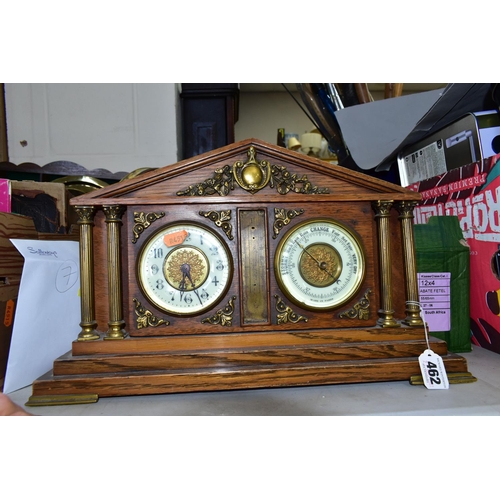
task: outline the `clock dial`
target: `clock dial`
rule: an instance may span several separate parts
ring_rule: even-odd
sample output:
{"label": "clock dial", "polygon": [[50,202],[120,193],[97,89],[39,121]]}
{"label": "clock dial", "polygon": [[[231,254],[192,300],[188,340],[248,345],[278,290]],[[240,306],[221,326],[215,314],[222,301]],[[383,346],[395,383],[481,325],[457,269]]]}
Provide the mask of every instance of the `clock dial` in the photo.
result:
{"label": "clock dial", "polygon": [[138,263],[138,279],[142,290],[150,302],[165,312],[178,315],[189,315],[198,314],[213,307],[225,294],[231,282],[233,270],[232,259],[226,244],[215,233],[204,226],[193,223],[176,223],[164,227],[152,235],[146,242],[140,253]]}
{"label": "clock dial", "polygon": [[288,298],[301,307],[314,310],[328,310],[339,306],[350,300],[357,292],[363,280],[365,267],[365,260],[362,246],[356,235],[344,225],[331,219],[312,219],[297,226],[287,232],[278,246],[275,257],[275,271],[278,284]]}

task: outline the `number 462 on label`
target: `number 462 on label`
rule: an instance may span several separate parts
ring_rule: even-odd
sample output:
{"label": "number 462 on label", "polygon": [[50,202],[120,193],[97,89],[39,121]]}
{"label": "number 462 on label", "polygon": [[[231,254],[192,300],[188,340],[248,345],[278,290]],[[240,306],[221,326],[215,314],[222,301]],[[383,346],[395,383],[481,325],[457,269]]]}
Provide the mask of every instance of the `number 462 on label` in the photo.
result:
{"label": "number 462 on label", "polygon": [[442,358],[429,349],[426,349],[419,357],[419,363],[423,378],[424,384],[428,389],[449,389],[449,383]]}

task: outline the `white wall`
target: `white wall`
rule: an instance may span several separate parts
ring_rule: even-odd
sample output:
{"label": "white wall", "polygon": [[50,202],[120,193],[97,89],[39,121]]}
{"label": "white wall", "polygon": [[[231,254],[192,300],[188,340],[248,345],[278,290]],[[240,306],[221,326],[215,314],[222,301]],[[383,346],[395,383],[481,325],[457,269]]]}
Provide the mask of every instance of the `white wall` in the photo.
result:
{"label": "white wall", "polygon": [[113,172],[134,170],[141,167],[160,167],[177,162],[180,149],[180,112],[178,84],[173,83],[149,84],[118,83],[82,84],[75,83],[18,84],[5,84],[5,91],[9,160],[13,163],[33,162],[42,166],[52,161],[61,160],[73,161],[88,169],[103,168]]}

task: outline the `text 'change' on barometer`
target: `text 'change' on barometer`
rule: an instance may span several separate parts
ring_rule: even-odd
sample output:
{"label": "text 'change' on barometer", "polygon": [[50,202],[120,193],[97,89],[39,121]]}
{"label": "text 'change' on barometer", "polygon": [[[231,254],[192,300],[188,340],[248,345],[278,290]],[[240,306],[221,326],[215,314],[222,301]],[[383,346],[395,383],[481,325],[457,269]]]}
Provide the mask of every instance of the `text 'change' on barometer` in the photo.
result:
{"label": "text 'change' on barometer", "polygon": [[357,292],[363,280],[365,268],[365,259],[361,243],[355,234],[344,225],[332,219],[311,219],[295,227],[288,232],[278,246],[275,259],[275,270],[278,283],[280,287],[290,300],[302,307],[313,310],[325,310],[335,308],[349,301]]}

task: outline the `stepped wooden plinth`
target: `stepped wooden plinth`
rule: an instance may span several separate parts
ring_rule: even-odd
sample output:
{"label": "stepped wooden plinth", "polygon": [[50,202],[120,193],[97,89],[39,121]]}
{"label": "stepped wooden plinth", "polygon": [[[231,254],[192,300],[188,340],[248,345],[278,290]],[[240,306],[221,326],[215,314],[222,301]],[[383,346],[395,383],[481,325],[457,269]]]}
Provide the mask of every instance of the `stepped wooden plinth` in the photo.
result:
{"label": "stepped wooden plinth", "polygon": [[[363,336],[358,330],[355,336],[367,338],[380,335],[380,340],[349,341],[353,333],[349,331],[287,332],[276,334],[265,333],[201,336],[137,339],[131,338],[115,341],[74,342],[72,351],[54,361],[53,370],[33,383],[33,395],[28,402],[36,406],[37,401],[53,397],[63,402],[66,396],[70,401],[73,395],[96,395],[100,397],[259,388],[271,388],[297,386],[407,380],[420,373],[418,356],[428,347],[417,328],[367,330]],[[463,357],[448,352],[446,342],[430,337],[430,348],[442,357],[448,373],[467,373],[467,363]]]}

